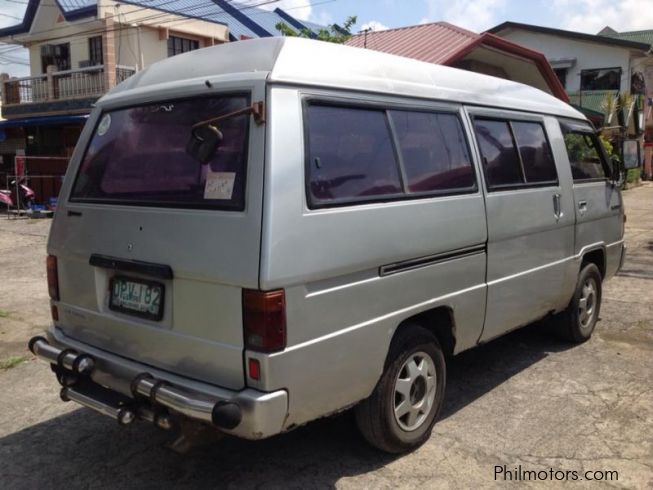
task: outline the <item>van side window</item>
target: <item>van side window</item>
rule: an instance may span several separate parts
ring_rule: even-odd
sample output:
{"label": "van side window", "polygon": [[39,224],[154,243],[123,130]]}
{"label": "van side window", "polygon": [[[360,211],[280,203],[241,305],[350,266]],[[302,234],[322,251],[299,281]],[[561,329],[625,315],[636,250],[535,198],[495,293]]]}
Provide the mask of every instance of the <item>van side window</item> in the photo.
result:
{"label": "van side window", "polygon": [[560,124],[562,130],[574,181],[578,181],[598,179],[605,179],[607,174],[600,152],[598,139],[589,126],[585,128],[575,125]]}
{"label": "van side window", "polygon": [[506,187],[515,187],[533,185],[557,184],[557,175],[554,158],[542,124],[538,122],[497,120],[481,118],[475,118],[474,123],[476,135],[483,159],[484,167],[489,190],[494,190]]}
{"label": "van side window", "polygon": [[346,201],[359,201],[374,198],[393,196],[402,193],[402,186],[394,148],[385,111],[381,110],[351,108],[317,105],[309,105],[307,110],[309,159],[308,163],[309,199],[312,204],[336,203]]}
{"label": "van side window", "polygon": [[527,183],[534,183],[557,182],[557,175],[555,165],[551,150],[546,137],[543,126],[539,123],[529,122],[515,122],[511,123],[513,131],[521,157]]}
{"label": "van side window", "polygon": [[408,191],[414,193],[472,188],[474,184],[474,171],[460,120],[455,114],[400,111],[389,111],[401,153]]}
{"label": "van side window", "polygon": [[416,111],[370,107],[337,106],[327,102],[314,101],[306,104],[305,117],[307,199],[310,207],[319,207],[384,200],[476,191],[475,173],[462,123],[456,113]]}
{"label": "van side window", "polygon": [[523,183],[520,161],[513,139],[508,122],[495,120],[475,119],[474,124],[478,141],[483,158],[489,189]]}

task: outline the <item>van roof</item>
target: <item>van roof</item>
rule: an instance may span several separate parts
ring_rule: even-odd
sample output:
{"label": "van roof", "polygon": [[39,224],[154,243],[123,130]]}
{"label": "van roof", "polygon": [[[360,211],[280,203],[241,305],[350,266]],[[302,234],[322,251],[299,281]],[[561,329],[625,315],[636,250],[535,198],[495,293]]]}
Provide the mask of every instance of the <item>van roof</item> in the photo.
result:
{"label": "van roof", "polygon": [[194,51],[160,61],[131,77],[103,97],[99,104],[120,97],[133,89],[153,88],[157,85],[228,74],[232,81],[236,75],[246,79],[265,74],[270,82],[297,84],[305,86],[336,88],[461,102],[471,104],[544,113],[586,120],[583,115],[566,103],[536,88],[503,79],[365,49],[306,39],[289,37],[275,37],[233,42]]}

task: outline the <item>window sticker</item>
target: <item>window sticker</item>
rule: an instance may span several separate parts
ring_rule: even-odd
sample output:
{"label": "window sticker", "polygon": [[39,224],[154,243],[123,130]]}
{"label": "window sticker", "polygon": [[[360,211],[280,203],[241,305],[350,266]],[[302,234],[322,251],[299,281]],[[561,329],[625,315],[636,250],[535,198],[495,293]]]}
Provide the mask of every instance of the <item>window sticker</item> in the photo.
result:
{"label": "window sticker", "polygon": [[102,118],[98,126],[97,133],[98,136],[102,136],[106,134],[109,129],[111,125],[111,117],[109,114],[105,114]]}
{"label": "window sticker", "polygon": [[236,173],[234,172],[214,172],[209,169],[207,174],[204,192],[204,199],[229,200],[232,198]]}

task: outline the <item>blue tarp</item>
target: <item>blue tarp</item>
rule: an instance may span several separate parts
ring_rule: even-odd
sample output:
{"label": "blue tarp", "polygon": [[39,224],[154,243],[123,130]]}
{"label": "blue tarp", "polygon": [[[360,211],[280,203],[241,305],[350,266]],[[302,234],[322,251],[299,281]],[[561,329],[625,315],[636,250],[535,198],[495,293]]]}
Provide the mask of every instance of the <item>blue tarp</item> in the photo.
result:
{"label": "blue tarp", "polygon": [[35,117],[15,119],[5,120],[0,121],[0,130],[13,127],[37,126],[72,123],[83,124],[87,121],[88,115],[67,115],[65,116],[53,116]]}

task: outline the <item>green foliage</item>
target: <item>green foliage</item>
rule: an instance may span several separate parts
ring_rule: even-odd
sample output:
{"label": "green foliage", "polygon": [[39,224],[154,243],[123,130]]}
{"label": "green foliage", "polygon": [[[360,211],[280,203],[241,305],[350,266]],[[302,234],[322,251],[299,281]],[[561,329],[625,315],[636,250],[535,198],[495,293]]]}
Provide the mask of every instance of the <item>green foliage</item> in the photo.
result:
{"label": "green foliage", "polygon": [[564,135],[565,143],[569,156],[570,161],[572,162],[593,161],[599,159],[595,149],[592,145],[590,140],[584,135],[576,133],[568,133]]}
{"label": "green foliage", "polygon": [[607,154],[609,157],[613,156],[619,158],[618,151],[610,141],[602,134],[599,137],[599,138],[605,149]]}
{"label": "green foliage", "polygon": [[0,370],[7,370],[12,368],[27,360],[27,356],[13,356],[6,359],[0,361]]}
{"label": "green foliage", "polygon": [[333,24],[321,29],[315,33],[307,28],[297,31],[293,29],[284,22],[277,23],[275,27],[281,32],[283,36],[309,38],[314,38],[318,40],[340,44],[344,43],[352,36],[351,29],[357,22],[357,16],[349,16],[341,26],[337,24]]}
{"label": "green foliage", "polygon": [[635,168],[627,170],[626,181],[626,182],[631,184],[634,183],[638,182],[640,178],[640,168]]}

